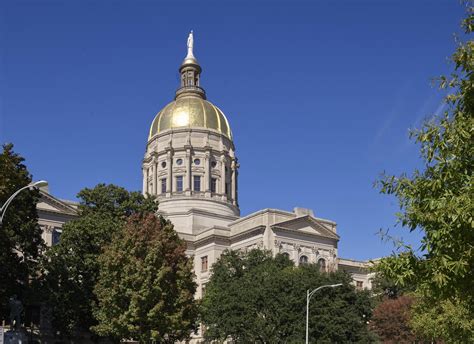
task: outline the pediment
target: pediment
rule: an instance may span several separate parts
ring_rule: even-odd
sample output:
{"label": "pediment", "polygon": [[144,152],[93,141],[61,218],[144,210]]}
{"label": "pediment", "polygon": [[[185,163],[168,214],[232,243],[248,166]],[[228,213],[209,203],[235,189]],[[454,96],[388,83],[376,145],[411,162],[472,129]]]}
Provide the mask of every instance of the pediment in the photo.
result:
{"label": "pediment", "polygon": [[335,233],[328,229],[322,224],[321,224],[315,219],[309,215],[307,215],[275,224],[271,227],[273,228],[299,232],[314,235],[336,239],[339,239],[339,236]]}
{"label": "pediment", "polygon": [[40,191],[40,198],[37,204],[37,210],[40,211],[50,212],[57,213],[65,214],[73,216],[78,216],[78,211],[74,207],[63,201],[43,191]]}

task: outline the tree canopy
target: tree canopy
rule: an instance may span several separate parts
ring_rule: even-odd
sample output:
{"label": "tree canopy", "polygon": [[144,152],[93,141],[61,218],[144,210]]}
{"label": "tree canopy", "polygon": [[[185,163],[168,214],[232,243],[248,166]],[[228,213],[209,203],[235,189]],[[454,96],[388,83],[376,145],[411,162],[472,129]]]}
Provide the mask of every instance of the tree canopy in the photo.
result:
{"label": "tree canopy", "polygon": [[367,291],[358,292],[351,284],[352,278],[344,273],[321,273],[316,265],[306,265],[297,267],[284,255],[272,256],[271,252],[259,250],[252,250],[247,253],[226,250],[212,268],[212,276],[206,286],[205,296],[202,301],[202,321],[205,327],[205,337],[209,340],[223,340],[230,337],[235,343],[301,343],[305,340],[306,293],[308,289],[312,290],[321,285],[343,283],[342,287],[320,290],[310,301],[310,342],[326,343],[343,342],[370,342],[371,337],[366,324],[371,315],[371,306]]}
{"label": "tree canopy", "polygon": [[413,343],[418,339],[415,334],[410,324],[410,318],[411,308],[414,301],[412,296],[403,295],[393,298],[385,297],[375,308],[373,312],[373,316],[370,322],[370,329],[375,332],[380,340],[384,343],[388,344],[403,343]]}
{"label": "tree canopy", "polygon": [[[460,295],[471,296],[474,289],[474,219],[473,185],[474,155],[473,135],[474,127],[474,73],[473,41],[461,42],[453,56],[456,71],[451,78],[441,78],[441,87],[449,89],[450,94],[446,99],[448,109],[443,116],[426,121],[420,130],[414,130],[410,133],[421,146],[421,154],[424,164],[424,170],[417,170],[410,176],[385,176],[379,183],[381,192],[397,196],[402,211],[398,215],[400,223],[411,231],[419,229],[423,234],[420,256],[410,248],[395,257],[383,260],[380,266],[387,275],[391,276],[401,285],[406,284],[423,285],[434,294],[444,297]],[[474,18],[471,6],[465,24],[467,34],[471,34]]]}
{"label": "tree canopy", "polygon": [[132,338],[143,343],[155,342],[164,343],[174,343],[179,340],[184,340],[197,328],[197,307],[194,298],[195,286],[192,260],[185,255],[186,243],[178,237],[171,223],[148,212],[144,215],[132,215],[122,231],[116,234],[99,259],[100,273],[94,291],[98,301],[94,314],[99,323],[93,328],[99,335],[117,338]]}
{"label": "tree canopy", "polygon": [[114,234],[120,231],[125,223],[127,216],[135,214],[153,212],[158,208],[154,198],[146,198],[138,192],[130,192],[120,187],[113,185],[100,184],[91,189],[86,188],[79,192],[78,196],[80,201],[78,218],[65,224],[63,230],[59,244],[49,249],[42,260],[44,296],[51,309],[53,327],[64,336],[70,336],[77,330],[88,331],[90,327],[97,324],[92,314],[92,307],[97,302],[93,291],[99,272],[98,258],[105,246],[109,244]]}
{"label": "tree canopy", "polygon": [[[419,230],[422,234],[421,246],[419,250],[406,245],[399,251],[379,262],[378,272],[402,287],[410,286],[415,289],[424,307],[413,307],[414,317],[419,316],[425,320],[435,320],[432,316],[423,317],[423,312],[435,308],[441,311],[448,311],[451,306],[463,308],[451,314],[468,313],[470,318],[474,318],[474,191],[473,187],[474,151],[473,137],[474,127],[473,113],[474,109],[474,57],[473,53],[474,43],[470,38],[474,25],[474,11],[470,0],[467,4],[467,18],[462,22],[468,39],[458,41],[456,50],[452,57],[454,65],[454,72],[450,77],[440,77],[440,86],[448,92],[446,99],[447,109],[443,115],[426,120],[421,129],[411,131],[411,136],[420,146],[423,169],[415,170],[412,175],[405,174],[397,176],[384,175],[378,184],[382,193],[392,195],[398,199],[401,210],[397,216],[401,225],[411,231]],[[449,342],[456,340],[449,337],[440,337]],[[460,323],[452,322],[451,326],[456,326]],[[458,334],[466,332],[459,328]],[[434,333],[430,336],[434,338],[438,334]],[[442,335],[451,335],[448,331]],[[463,340],[469,341],[469,336]]]}
{"label": "tree canopy", "polygon": [[[8,298],[15,294],[24,302],[33,295],[30,292],[31,281],[37,274],[37,261],[42,252],[44,245],[41,235],[41,230],[37,222],[38,218],[36,209],[39,193],[36,189],[31,190],[27,189],[17,195],[9,206],[4,216],[3,222],[0,226],[0,305],[7,305]],[[4,144],[0,159],[0,206],[4,205],[8,198],[18,190],[32,182],[32,177],[24,163],[24,158],[13,151],[13,144]]]}

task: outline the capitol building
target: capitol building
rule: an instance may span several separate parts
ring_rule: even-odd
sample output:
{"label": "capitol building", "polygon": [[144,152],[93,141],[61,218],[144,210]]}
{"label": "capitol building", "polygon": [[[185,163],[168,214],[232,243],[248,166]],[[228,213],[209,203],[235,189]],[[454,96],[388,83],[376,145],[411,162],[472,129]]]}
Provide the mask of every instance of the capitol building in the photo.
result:
{"label": "capitol building", "polygon": [[[211,268],[224,250],[247,250],[258,248],[286,255],[297,264],[317,263],[321,271],[345,270],[352,275],[355,287],[371,289],[371,274],[368,270],[370,263],[340,258],[338,251],[339,238],[336,222],[315,216],[311,209],[296,208],[292,211],[268,208],[242,216],[239,207],[239,162],[230,124],[223,111],[209,100],[201,82],[202,68],[193,53],[193,37],[191,33],[188,39],[188,53],[180,67],[180,85],[173,100],[156,114],[147,133],[146,149],[141,168],[143,173],[143,193],[156,196],[159,202],[158,213],[171,221],[182,239],[186,241],[188,255],[194,259],[194,269],[198,286],[196,297],[200,298],[204,294],[206,285],[210,277]],[[43,231],[43,238],[48,245],[53,245],[59,240],[63,224],[77,216],[77,204],[70,201],[59,200],[45,190],[41,190],[42,197],[38,205],[39,221]]]}

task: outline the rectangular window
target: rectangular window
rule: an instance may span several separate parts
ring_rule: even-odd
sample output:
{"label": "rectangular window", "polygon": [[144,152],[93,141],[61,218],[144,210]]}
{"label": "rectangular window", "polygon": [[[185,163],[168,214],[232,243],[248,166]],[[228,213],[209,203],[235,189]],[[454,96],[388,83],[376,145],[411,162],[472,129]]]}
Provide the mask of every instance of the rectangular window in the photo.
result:
{"label": "rectangular window", "polygon": [[193,176],[194,186],[194,191],[201,191],[201,177],[199,176]]}
{"label": "rectangular window", "polygon": [[161,181],[161,192],[162,194],[166,193],[166,178],[162,178]]}
{"label": "rectangular window", "polygon": [[363,282],[361,281],[356,281],[356,288],[358,289],[362,289],[363,287]]}
{"label": "rectangular window", "polygon": [[205,256],[201,257],[201,271],[204,272],[208,270],[208,256]]}
{"label": "rectangular window", "polygon": [[183,190],[183,176],[176,176],[176,191],[178,192],[182,192]]}
{"label": "rectangular window", "polygon": [[62,230],[58,229],[55,228],[52,232],[52,245],[55,245],[59,243],[61,234],[62,234]]}
{"label": "rectangular window", "polygon": [[216,193],[217,191],[217,179],[215,178],[211,178],[211,191],[212,193]]}

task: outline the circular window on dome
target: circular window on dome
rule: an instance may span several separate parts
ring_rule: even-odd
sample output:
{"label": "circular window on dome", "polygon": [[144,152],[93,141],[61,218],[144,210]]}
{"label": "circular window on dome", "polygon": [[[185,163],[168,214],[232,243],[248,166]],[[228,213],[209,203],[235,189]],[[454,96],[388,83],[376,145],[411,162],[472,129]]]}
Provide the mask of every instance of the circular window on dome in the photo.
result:
{"label": "circular window on dome", "polygon": [[201,162],[200,159],[194,159],[194,164],[196,165],[200,165]]}
{"label": "circular window on dome", "polygon": [[161,164],[162,169],[163,168],[166,168],[166,163],[164,160]]}
{"label": "circular window on dome", "polygon": [[182,165],[183,161],[182,159],[177,159],[176,162],[177,165]]}
{"label": "circular window on dome", "polygon": [[211,164],[212,168],[215,168],[217,166],[217,162],[216,161],[212,161]]}

